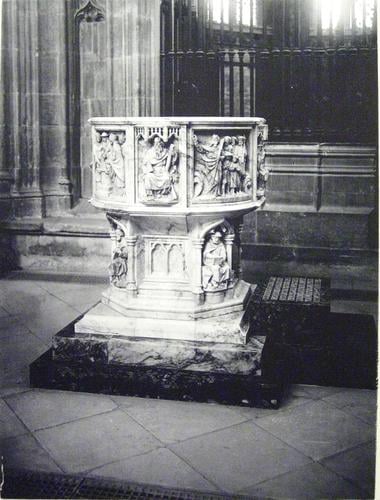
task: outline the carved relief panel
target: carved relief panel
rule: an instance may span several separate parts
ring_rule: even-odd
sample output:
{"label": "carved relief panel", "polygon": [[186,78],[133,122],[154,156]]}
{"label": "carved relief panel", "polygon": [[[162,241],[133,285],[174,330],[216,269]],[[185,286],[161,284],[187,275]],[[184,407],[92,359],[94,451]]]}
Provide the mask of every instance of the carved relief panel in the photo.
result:
{"label": "carved relief panel", "polygon": [[186,270],[187,238],[176,237],[174,238],[166,237],[144,236],[145,246],[145,278],[149,280],[156,280],[185,281],[188,279]]}
{"label": "carved relief panel", "polygon": [[121,130],[115,131],[96,130],[93,145],[93,156],[92,167],[94,175],[95,189],[95,194],[100,197],[125,197],[125,187],[126,167],[125,163],[126,153],[126,140],[125,131]]}
{"label": "carved relief panel", "polygon": [[252,180],[249,169],[248,152],[248,136],[242,132],[235,135],[228,133],[211,134],[203,131],[193,135],[194,160],[193,177],[193,203],[200,202],[241,201],[249,198],[252,193]]}
{"label": "carved relief panel", "polygon": [[126,229],[121,222],[108,215],[108,220],[111,226],[110,234],[111,238],[111,262],[109,266],[109,276],[111,285],[120,288],[125,288],[128,271],[128,251],[125,239],[126,233]]}
{"label": "carved relief panel", "polygon": [[206,237],[206,240],[202,252],[202,286],[204,291],[213,291],[226,290],[235,280],[235,274],[232,268],[232,247],[234,239],[234,235],[228,233],[226,228],[222,225],[210,230]]}
{"label": "carved relief panel", "polygon": [[138,201],[150,205],[168,205],[177,203],[179,200],[179,193],[178,186],[180,178],[178,145],[179,141],[179,128],[163,126],[165,127],[136,127],[135,130],[137,146],[137,191]]}

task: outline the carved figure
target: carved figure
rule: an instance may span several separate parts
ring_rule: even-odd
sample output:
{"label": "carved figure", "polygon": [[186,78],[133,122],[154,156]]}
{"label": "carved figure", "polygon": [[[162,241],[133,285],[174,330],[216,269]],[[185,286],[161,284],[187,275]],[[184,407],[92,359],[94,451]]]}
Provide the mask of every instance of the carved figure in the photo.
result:
{"label": "carved figure", "polygon": [[153,140],[153,145],[146,151],[143,164],[143,184],[147,199],[157,199],[164,198],[177,201],[178,197],[173,184],[178,181],[177,163],[178,155],[172,142],[167,148],[160,136],[155,136]]}
{"label": "carved figure", "polygon": [[269,176],[269,169],[265,165],[265,151],[264,146],[263,135],[260,133],[258,137],[258,141],[257,146],[258,150],[257,163],[257,198],[262,198],[265,194],[266,186]]}
{"label": "carved figure", "polygon": [[238,156],[239,153],[237,149],[239,147],[237,144],[239,140],[235,137],[231,137],[231,150],[233,154],[232,159],[229,163],[228,167],[229,173],[228,193],[231,195],[238,193],[242,190],[242,180],[244,176],[245,172],[245,160],[241,163]]}
{"label": "carved figure", "polygon": [[203,252],[202,283],[204,290],[212,290],[225,289],[230,281],[231,275],[231,269],[227,261],[227,253],[225,244],[222,238],[222,233],[218,230],[214,230],[210,232],[210,237],[205,246]]}
{"label": "carved figure", "polygon": [[107,161],[113,174],[113,179],[114,187],[118,190],[123,189],[125,185],[124,159],[121,146],[118,141],[118,136],[114,133],[109,133],[109,145],[107,153]]}
{"label": "carved figure", "polygon": [[237,144],[234,151],[235,157],[235,161],[237,164],[237,171],[239,174],[240,180],[238,188],[238,191],[248,192],[252,186],[252,180],[247,171],[247,156],[248,156],[245,136],[237,136]]}
{"label": "carved figure", "polygon": [[206,145],[199,143],[196,135],[193,136],[193,143],[196,150],[199,154],[195,165],[194,176],[194,197],[206,196],[220,196],[222,193],[222,169],[221,164],[223,159],[222,152],[224,140],[217,135],[215,133],[211,138],[210,142]]}
{"label": "carved figure", "polygon": [[223,148],[221,157],[222,171],[221,190],[221,194],[224,195],[229,193],[231,189],[231,174],[233,171],[233,165],[234,139],[227,135],[224,139]]}
{"label": "carved figure", "polygon": [[124,195],[125,182],[124,157],[121,146],[118,141],[118,135],[112,132],[110,133],[104,132],[101,133],[97,132],[95,138],[93,157],[93,167],[98,191],[109,196],[112,193],[118,195]]}
{"label": "carved figure", "polygon": [[120,288],[125,287],[125,280],[127,275],[128,269],[127,263],[128,259],[128,253],[127,248],[124,243],[124,232],[118,225],[113,233],[114,243],[114,247],[112,253],[112,259],[109,268],[111,285],[112,284],[115,286]]}

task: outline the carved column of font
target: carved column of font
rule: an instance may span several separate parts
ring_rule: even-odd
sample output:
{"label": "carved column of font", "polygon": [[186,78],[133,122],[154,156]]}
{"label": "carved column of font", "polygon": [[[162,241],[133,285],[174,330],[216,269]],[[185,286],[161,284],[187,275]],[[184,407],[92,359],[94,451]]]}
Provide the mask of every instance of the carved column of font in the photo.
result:
{"label": "carved column of font", "polygon": [[204,242],[203,238],[198,239],[194,239],[192,242],[193,248],[193,293],[198,296],[198,301],[202,303],[203,293],[204,293],[202,285],[202,254]]}
{"label": "carved column of font", "polygon": [[129,266],[126,281],[126,289],[130,294],[134,295],[137,291],[136,278],[136,246],[137,238],[135,237],[127,236],[125,239],[127,247],[128,259]]}

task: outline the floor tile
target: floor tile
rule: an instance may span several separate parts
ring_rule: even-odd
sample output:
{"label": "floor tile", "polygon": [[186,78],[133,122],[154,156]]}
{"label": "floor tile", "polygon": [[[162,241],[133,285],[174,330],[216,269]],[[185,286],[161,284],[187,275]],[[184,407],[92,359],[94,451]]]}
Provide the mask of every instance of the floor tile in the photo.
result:
{"label": "floor tile", "polygon": [[241,493],[254,496],[260,498],[282,498],[295,499],[299,500],[304,498],[315,499],[327,498],[331,499],[336,498],[363,498],[363,491],[351,483],[341,478],[318,463],[312,463],[293,471],[267,481],[258,485],[242,490]]}
{"label": "floor tile", "polygon": [[290,395],[296,397],[304,397],[312,399],[319,399],[330,396],[339,392],[344,391],[344,388],[335,387],[327,386],[321,386],[298,384],[293,384],[290,389]]}
{"label": "floor tile", "polygon": [[18,316],[12,315],[8,315],[10,316],[0,318],[0,339],[3,339],[9,337],[13,338],[20,335],[23,336],[27,335],[31,332],[24,323],[20,320]]}
{"label": "floor tile", "polygon": [[9,407],[3,399],[0,399],[0,439],[8,438],[27,433],[28,431],[19,419]]}
{"label": "floor tile", "polygon": [[30,390],[31,389],[27,386],[15,385],[9,385],[4,387],[0,387],[0,397],[4,397],[23,392]]}
{"label": "floor tile", "polygon": [[41,355],[47,349],[47,345],[30,332],[26,336],[19,335],[12,337],[8,337],[1,339],[0,363],[0,386],[5,387],[11,385],[20,385],[24,387],[29,382],[29,364]]}
{"label": "floor tile", "polygon": [[108,413],[89,417],[55,427],[38,431],[34,434],[38,440],[60,466],[68,473],[79,473],[115,461],[127,458],[136,455],[145,453],[159,447],[161,443],[139,425],[122,410],[115,410]]}
{"label": "floor tile", "polygon": [[8,370],[12,371],[16,367],[25,365],[30,363],[44,352],[46,351],[47,345],[34,335],[29,333],[27,335],[23,336],[8,337],[1,339],[0,364],[0,372],[6,374]]}
{"label": "floor tile", "polygon": [[10,396],[6,398],[8,404],[30,430],[34,430],[61,424],[67,422],[112,410],[116,408],[116,404],[106,396],[100,395],[83,394],[67,391],[51,391],[34,390],[27,392]]}
{"label": "floor tile", "polygon": [[201,491],[217,491],[218,489],[203,477],[185,462],[171,451],[165,448],[159,448],[148,453],[104,466],[91,472],[92,476],[112,477],[112,478],[134,482],[158,485],[168,487],[190,489]]}
{"label": "floor tile", "polygon": [[[23,365],[13,365],[3,372],[0,381],[0,388],[6,388],[10,386],[18,386],[23,389],[28,388],[29,386],[29,367],[28,363]],[[0,367],[0,371],[2,370]]]}
{"label": "floor tile", "polygon": [[225,491],[232,493],[280,474],[292,470],[310,462],[310,459],[259,428],[251,421],[169,446],[173,451],[184,459],[205,477]]}
{"label": "floor tile", "polygon": [[323,401],[315,401],[310,404],[299,406],[286,412],[276,414],[257,420],[257,425],[270,432],[293,447],[316,460],[371,440],[375,434],[375,427],[369,425],[355,417],[347,414],[341,410],[331,406]]}
{"label": "floor tile", "polygon": [[263,418],[267,416],[273,415],[275,413],[281,413],[297,406],[305,404],[310,404],[313,400],[309,398],[301,396],[297,396],[289,395],[281,404],[280,408],[276,410],[272,409],[259,408],[253,407],[244,407],[240,406],[230,407],[243,416],[248,419],[258,419]]}
{"label": "floor tile", "polygon": [[78,311],[52,295],[46,294],[48,295],[42,295],[39,300],[33,302],[34,306],[31,308],[26,306],[26,311],[20,315],[21,321],[37,336],[43,341],[48,343],[50,346],[52,336],[68,324],[79,316]]}
{"label": "floor tile", "polygon": [[323,398],[324,401],[343,410],[343,411],[359,418],[369,424],[374,426],[376,424],[377,410],[377,391],[360,389],[347,389],[333,396]]}
{"label": "floor tile", "polygon": [[142,398],[131,398],[123,409],[132,417],[164,443],[170,443],[183,440],[223,428],[238,423],[242,422],[247,419],[238,413],[222,405],[162,400],[153,400]]}
{"label": "floor tile", "polygon": [[33,310],[33,307],[39,304],[43,295],[47,295],[48,292],[39,287],[35,282],[27,280],[20,280],[16,281],[12,280],[1,280],[0,297],[0,306],[10,314],[15,315],[26,312],[28,310]]}
{"label": "floor tile", "polygon": [[58,298],[67,304],[70,305],[80,312],[85,309],[94,305],[101,300],[102,292],[106,289],[106,285],[93,284],[71,283],[49,281],[39,282],[39,285],[47,290],[51,294]]}
{"label": "floor tile", "polygon": [[374,409],[376,408],[377,400],[377,390],[355,389],[343,389],[338,393],[328,396],[323,397],[323,401],[333,404],[336,408],[351,407],[361,405],[369,406]]}
{"label": "floor tile", "polygon": [[35,471],[52,472],[61,472],[61,470],[46,451],[42,447],[30,433],[25,435],[3,440],[0,444],[0,453],[4,458],[5,473],[8,467],[24,469],[30,469]]}
{"label": "floor tile", "polygon": [[373,495],[375,483],[375,474],[376,444],[374,440],[373,442],[358,446],[353,449],[344,452],[327,458],[322,461],[322,464],[338,474],[338,475],[354,482],[355,484],[363,489],[373,498]]}

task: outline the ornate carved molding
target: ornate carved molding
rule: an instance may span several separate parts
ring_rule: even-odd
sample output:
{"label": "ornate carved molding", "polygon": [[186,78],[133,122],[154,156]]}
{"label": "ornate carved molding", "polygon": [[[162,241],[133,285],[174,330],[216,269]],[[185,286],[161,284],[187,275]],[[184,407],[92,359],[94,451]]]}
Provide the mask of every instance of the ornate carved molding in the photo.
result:
{"label": "ornate carved molding", "polygon": [[94,22],[99,22],[105,20],[105,15],[101,8],[92,0],[89,0],[82,8],[78,9],[75,15],[75,19],[78,23],[78,24],[84,21],[89,23]]}

